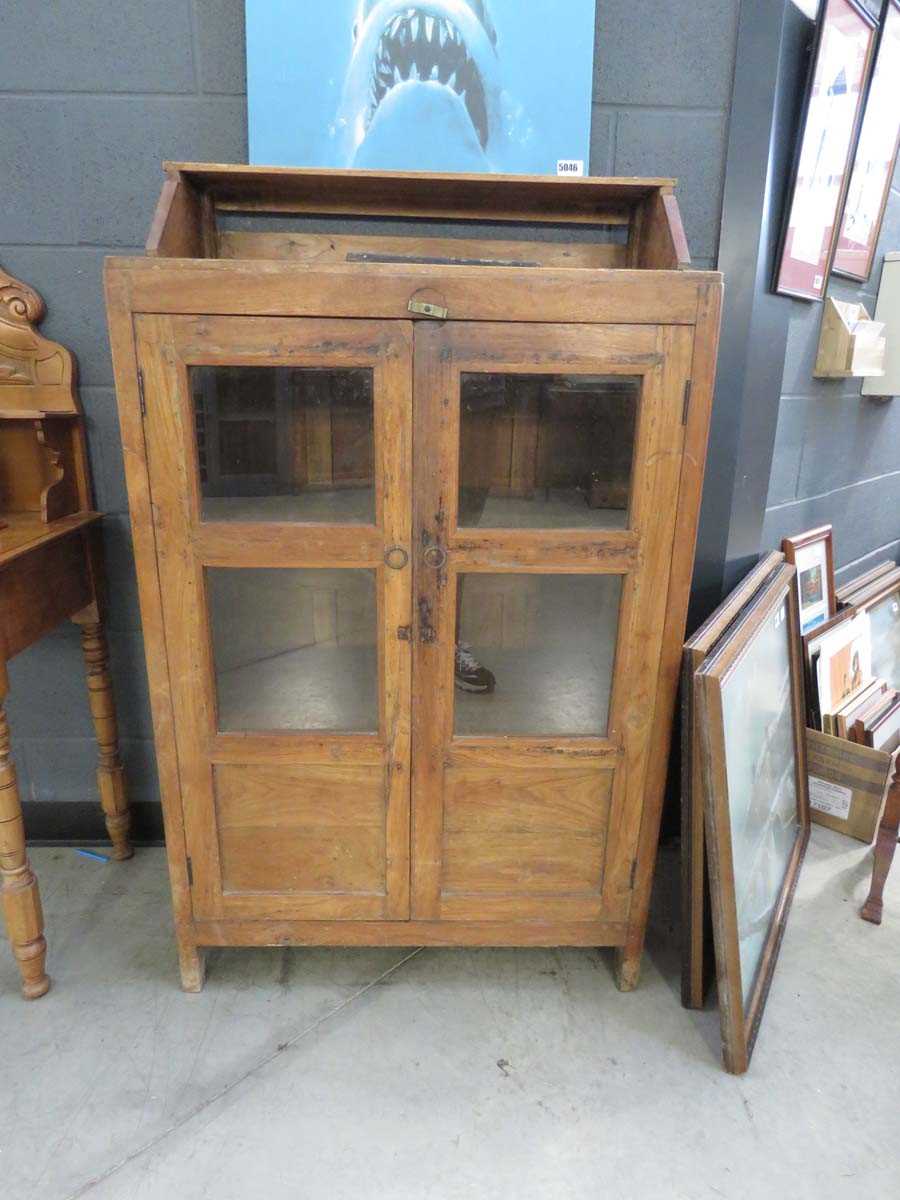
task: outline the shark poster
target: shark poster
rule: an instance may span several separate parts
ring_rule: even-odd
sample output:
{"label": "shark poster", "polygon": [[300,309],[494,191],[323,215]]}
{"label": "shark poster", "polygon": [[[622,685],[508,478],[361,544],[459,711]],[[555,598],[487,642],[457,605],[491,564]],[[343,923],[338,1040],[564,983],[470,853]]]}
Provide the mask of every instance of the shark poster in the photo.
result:
{"label": "shark poster", "polygon": [[250,162],[259,165],[549,174],[587,174],[590,136],[595,0],[298,0],[246,0],[249,142]]}

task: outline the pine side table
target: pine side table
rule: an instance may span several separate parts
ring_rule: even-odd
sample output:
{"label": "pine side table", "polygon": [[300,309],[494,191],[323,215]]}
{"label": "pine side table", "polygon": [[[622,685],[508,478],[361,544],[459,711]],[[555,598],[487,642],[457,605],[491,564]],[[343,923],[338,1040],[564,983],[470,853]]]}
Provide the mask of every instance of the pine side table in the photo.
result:
{"label": "pine side table", "polygon": [[21,973],[23,996],[32,1000],[46,993],[51,983],[45,971],[46,945],[38,883],[26,855],[24,822],[4,705],[9,691],[7,661],[68,619],[81,626],[91,712],[99,748],[98,784],[114,859],[130,858],[129,816],[101,609],[100,513],[93,511],[82,415],[76,391],[74,358],[67,349],[41,336],[35,327],[44,316],[44,302],[34,290],[0,271],[0,880],[6,929]]}

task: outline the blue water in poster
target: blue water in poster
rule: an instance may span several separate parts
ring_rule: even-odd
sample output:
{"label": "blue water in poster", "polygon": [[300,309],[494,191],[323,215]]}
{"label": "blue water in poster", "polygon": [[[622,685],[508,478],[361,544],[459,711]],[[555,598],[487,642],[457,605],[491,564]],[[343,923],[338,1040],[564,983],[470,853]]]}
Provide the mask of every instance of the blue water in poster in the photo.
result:
{"label": "blue water in poster", "polygon": [[571,162],[570,173],[588,172],[594,31],[594,0],[322,0],[246,0],[250,161],[255,164],[476,172],[557,173],[559,160]]}

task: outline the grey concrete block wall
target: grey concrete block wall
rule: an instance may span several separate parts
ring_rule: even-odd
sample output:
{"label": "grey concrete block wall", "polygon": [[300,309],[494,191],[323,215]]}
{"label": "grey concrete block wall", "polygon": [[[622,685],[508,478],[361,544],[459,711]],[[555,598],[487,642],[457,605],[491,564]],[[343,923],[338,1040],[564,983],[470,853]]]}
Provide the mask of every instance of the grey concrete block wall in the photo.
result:
{"label": "grey concrete block wall", "polygon": [[[140,253],[161,183],[160,159],[246,161],[244,0],[64,0],[42,5],[30,0],[3,0],[0,45],[0,175],[4,182],[4,203],[0,208],[0,265],[37,287],[49,306],[44,332],[68,345],[78,356],[97,504],[106,513],[105,546],[110,596],[109,635],[124,754],[133,798],[153,801],[157,795],[147,688],[115,400],[102,294],[102,265],[106,254]],[[688,239],[697,265],[711,265],[715,259],[739,0],[597,0],[591,152],[593,174],[676,175]],[[95,799],[95,759],[76,629],[62,630],[12,662],[9,712],[25,799],[74,801]]]}
{"label": "grey concrete block wall", "polygon": [[[900,397],[888,401],[862,397],[860,380],[820,380],[813,377],[822,313],[822,305],[793,300],[774,454],[761,549],[777,546],[781,538],[827,522],[834,526],[836,570],[851,575],[880,558],[900,558]],[[900,164],[897,165],[871,277],[862,285],[833,276],[827,292],[838,300],[861,301],[873,314],[885,252],[900,250]]]}

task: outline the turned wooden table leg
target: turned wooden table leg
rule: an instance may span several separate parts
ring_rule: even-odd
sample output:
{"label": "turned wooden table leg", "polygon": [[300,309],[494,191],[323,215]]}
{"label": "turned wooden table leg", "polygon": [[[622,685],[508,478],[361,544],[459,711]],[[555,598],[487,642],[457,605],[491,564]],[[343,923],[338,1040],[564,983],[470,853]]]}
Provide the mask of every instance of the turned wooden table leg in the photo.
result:
{"label": "turned wooden table leg", "polygon": [[77,616],[74,621],[81,626],[82,647],[86,666],[90,706],[99,750],[99,761],[97,775],[99,791],[107,829],[112,843],[112,858],[119,860],[129,859],[134,853],[129,838],[131,820],[121,759],[119,750],[117,725],[106,640],[102,624],[96,619],[86,620]]}
{"label": "turned wooden table leg", "polygon": [[45,994],[51,985],[45,970],[46,944],[43,934],[43,917],[38,885],[26,855],[24,823],[15,768],[10,755],[10,738],[4,703],[8,688],[5,667],[0,666],[0,874],[4,919],[14,955],[18,962],[22,978],[22,991],[25,999],[35,999]]}
{"label": "turned wooden table leg", "polygon": [[896,849],[900,824],[900,763],[895,769],[893,781],[888,790],[884,812],[875,842],[873,874],[869,894],[860,914],[862,918],[876,924],[881,924],[883,905],[883,893]]}

